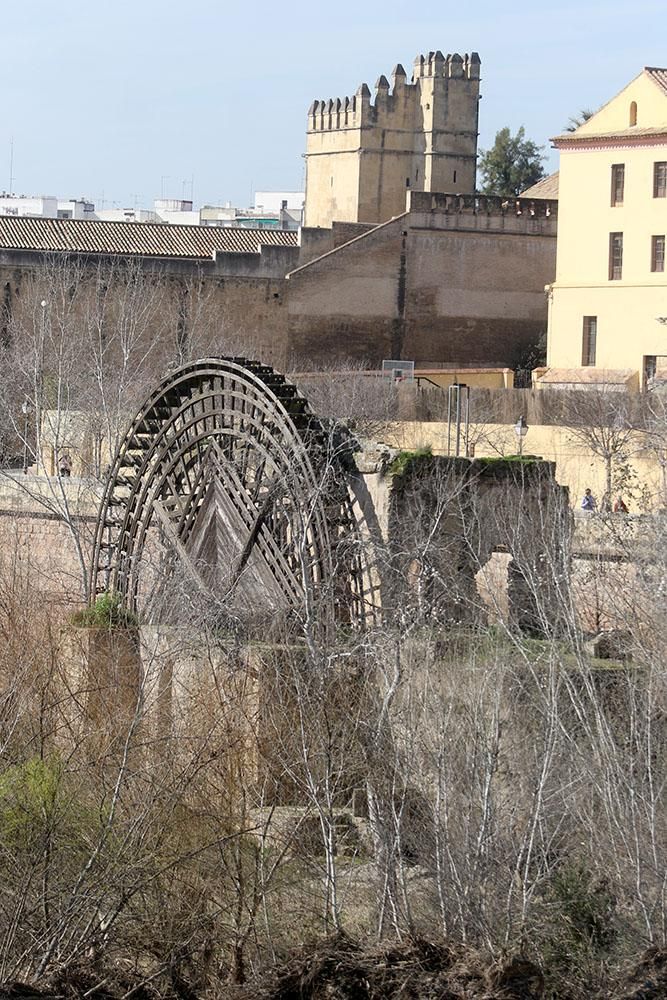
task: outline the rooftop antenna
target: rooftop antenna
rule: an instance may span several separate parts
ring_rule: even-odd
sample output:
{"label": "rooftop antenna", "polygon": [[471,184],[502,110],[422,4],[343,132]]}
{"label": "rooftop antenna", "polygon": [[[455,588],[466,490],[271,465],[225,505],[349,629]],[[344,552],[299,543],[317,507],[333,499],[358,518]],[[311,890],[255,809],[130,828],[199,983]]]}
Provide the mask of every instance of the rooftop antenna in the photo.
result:
{"label": "rooftop antenna", "polygon": [[9,175],[9,188],[8,192],[10,196],[12,195],[14,178],[13,171],[14,147],[13,135],[10,139],[10,152]]}

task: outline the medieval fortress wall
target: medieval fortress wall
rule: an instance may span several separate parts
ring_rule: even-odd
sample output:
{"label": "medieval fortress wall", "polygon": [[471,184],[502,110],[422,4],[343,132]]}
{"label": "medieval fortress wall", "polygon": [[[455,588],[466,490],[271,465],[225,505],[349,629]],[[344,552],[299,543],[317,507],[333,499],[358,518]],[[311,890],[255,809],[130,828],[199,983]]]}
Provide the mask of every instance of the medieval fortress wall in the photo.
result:
{"label": "medieval fortress wall", "polygon": [[[274,247],[255,255],[218,255],[216,260],[153,261],[135,258],[129,272],[140,271],[156,307],[154,322],[146,327],[152,358],[168,360],[178,348],[192,358],[225,353],[255,357],[282,369],[329,365],[349,359],[377,368],[385,357],[408,358],[420,365],[431,363],[514,365],[517,353],[540,337],[546,326],[545,287],[555,270],[557,202],[504,202],[498,199],[410,191],[405,211],[405,188],[403,213],[379,226],[337,222],[331,229],[303,229],[300,247]],[[42,267],[53,268],[52,255],[32,253],[17,260],[8,252],[0,255],[0,289],[15,327],[30,330],[35,322],[35,302],[51,299]],[[97,287],[96,273],[106,262],[87,256],[84,268],[75,262],[77,293],[82,295],[89,274],[92,291]],[[251,266],[254,256],[264,260],[261,272]],[[252,258],[242,266],[239,257]]]}
{"label": "medieval fortress wall", "polygon": [[325,363],[348,358],[370,362],[370,368],[386,357],[414,359],[422,367],[431,364],[514,365],[517,353],[540,338],[546,323],[544,286],[555,268],[557,205],[556,201],[507,201],[497,198],[410,191],[406,212],[297,267],[288,275],[288,350],[297,367],[308,361]]}
{"label": "medieval fortress wall", "polygon": [[73,478],[69,481],[43,476],[16,476],[2,475],[0,479],[0,572],[5,582],[18,589],[24,588],[51,606],[81,606],[84,599],[83,570],[89,568],[100,493],[99,485]]}
{"label": "medieval fortress wall", "polygon": [[33,220],[15,220],[0,255],[0,336],[12,323],[30,329],[36,302],[54,298],[40,284],[44,264],[76,265],[78,285],[106,268],[126,264],[146,276],[146,286],[155,287],[160,309],[148,333],[153,370],[172,360],[222,354],[257,358],[284,370],[326,366],[352,360],[377,368],[385,357],[410,359],[420,366],[439,364],[513,366],[528,344],[535,344],[546,328],[547,304],[543,289],[555,275],[557,202],[553,201],[507,201],[474,195],[481,63],[478,55],[446,55],[434,50],[416,58],[410,81],[401,65],[377,81],[374,99],[364,83],[351,98],[313,101],[307,117],[305,225],[298,234],[284,234],[283,245],[262,245],[262,233],[246,234],[245,252],[215,250],[185,257],[179,247],[193,240],[183,231],[197,227],[158,227],[159,256],[131,250],[130,226],[114,254],[96,250],[95,240],[105,224],[65,221],[78,228],[49,233],[43,246],[34,236]]}

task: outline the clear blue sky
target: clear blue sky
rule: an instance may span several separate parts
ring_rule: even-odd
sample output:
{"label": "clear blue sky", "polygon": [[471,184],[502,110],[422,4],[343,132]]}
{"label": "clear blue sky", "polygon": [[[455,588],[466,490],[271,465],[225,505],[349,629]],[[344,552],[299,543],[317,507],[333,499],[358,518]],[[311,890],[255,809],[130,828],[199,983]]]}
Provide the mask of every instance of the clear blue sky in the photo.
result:
{"label": "clear blue sky", "polygon": [[[562,129],[571,113],[606,102],[646,65],[667,65],[667,0],[559,0],[523,4],[493,0],[355,2],[342,0],[332,3],[200,0],[178,5],[150,0],[59,0],[25,0],[11,5],[5,0],[0,31],[0,80],[3,110],[0,119],[0,190],[9,184],[10,138],[14,141],[14,190],[21,193],[53,193],[63,197],[86,195],[99,202],[149,206],[155,196],[182,197],[194,175],[194,202],[249,204],[252,189],[297,189],[302,185],[306,110],[313,99],[350,95],[363,80],[372,87],[377,77],[401,61],[409,73],[414,55],[430,50],[479,52],[482,60],[481,147],[489,145],[499,127],[525,125],[527,134],[540,144]],[[557,165],[552,152],[548,167]]]}

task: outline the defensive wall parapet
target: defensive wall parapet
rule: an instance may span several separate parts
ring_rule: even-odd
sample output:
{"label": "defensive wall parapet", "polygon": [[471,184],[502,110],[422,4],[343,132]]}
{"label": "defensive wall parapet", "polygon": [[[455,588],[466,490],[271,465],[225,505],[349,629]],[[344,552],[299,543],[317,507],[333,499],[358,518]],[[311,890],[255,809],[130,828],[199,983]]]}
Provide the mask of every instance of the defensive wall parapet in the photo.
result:
{"label": "defensive wall parapet", "polygon": [[377,126],[381,128],[395,128],[404,126],[406,113],[413,114],[419,103],[423,82],[435,79],[451,81],[480,81],[481,60],[476,52],[462,56],[457,53],[445,55],[438,51],[419,56],[415,59],[412,81],[408,82],[405,70],[399,62],[391,73],[391,84],[383,73],[375,83],[375,102],[371,100],[371,91],[366,83],[361,84],[353,96],[313,101],[308,112],[308,132],[333,131],[352,127]]}
{"label": "defensive wall parapet", "polygon": [[212,274],[216,277],[233,277],[283,279],[288,270],[298,265],[300,254],[300,247],[260,245],[257,253],[246,253],[214,252]]}
{"label": "defensive wall parapet", "polygon": [[[567,429],[584,419],[591,390],[546,391],[529,388],[502,387],[509,372],[489,366],[474,367],[438,365],[431,369],[417,369],[415,382],[388,383],[378,370],[365,371],[351,367],[293,375],[303,385],[304,391],[323,403],[319,411],[330,417],[380,421],[403,421],[426,425],[447,422],[448,384],[469,386],[470,424],[515,426],[518,415],[523,415],[529,427],[553,427]],[[643,398],[639,395],[627,395],[624,416],[640,435],[645,419],[642,412]],[[345,399],[335,388],[335,380],[345,385]],[[442,385],[435,385],[433,379],[442,379]]]}
{"label": "defensive wall parapet", "polygon": [[411,213],[414,225],[440,229],[478,229],[531,233],[557,236],[558,200],[540,199],[507,198],[483,195],[464,195],[435,192],[412,191],[406,193],[406,210]]}
{"label": "defensive wall parapet", "polygon": [[[161,277],[185,277],[207,275],[213,277],[284,278],[285,274],[299,263],[300,248],[296,246],[258,244],[256,252],[213,251],[210,257],[187,258],[132,255],[132,263],[144,273],[157,275]],[[38,271],[54,261],[54,252],[28,250],[0,250],[0,269],[23,271]],[[118,264],[119,259],[127,264],[128,256],[93,253],[72,252],[61,257],[64,267],[68,260],[80,262],[87,268],[112,268]]]}
{"label": "defensive wall parapet", "polygon": [[66,509],[70,517],[74,519],[96,518],[101,494],[99,485],[88,480],[75,478],[55,478],[50,476],[5,472],[0,474],[0,515],[19,514],[27,512],[40,514],[45,518],[62,520],[61,510]]}
{"label": "defensive wall parapet", "polygon": [[480,79],[481,61],[478,52],[473,52],[462,56],[458,53],[448,54],[445,58],[439,49],[435,52],[429,52],[426,56],[420,55],[414,60],[413,79],[417,80],[426,77],[440,77],[476,79]]}

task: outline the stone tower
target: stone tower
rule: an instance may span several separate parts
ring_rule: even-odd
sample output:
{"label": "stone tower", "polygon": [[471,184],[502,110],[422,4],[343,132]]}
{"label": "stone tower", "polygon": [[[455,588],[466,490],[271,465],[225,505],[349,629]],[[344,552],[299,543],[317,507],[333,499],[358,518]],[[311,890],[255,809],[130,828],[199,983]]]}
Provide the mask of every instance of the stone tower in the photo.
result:
{"label": "stone tower", "polygon": [[314,101],[309,110],[307,132],[305,226],[330,226],[333,221],[380,223],[405,211],[406,189],[466,194],[474,192],[477,148],[480,59],[477,53],[445,56],[439,51],[416,58],[410,83],[400,63],[393,71],[391,85],[383,74],[376,83],[374,104],[367,84],[362,84],[352,98]]}

